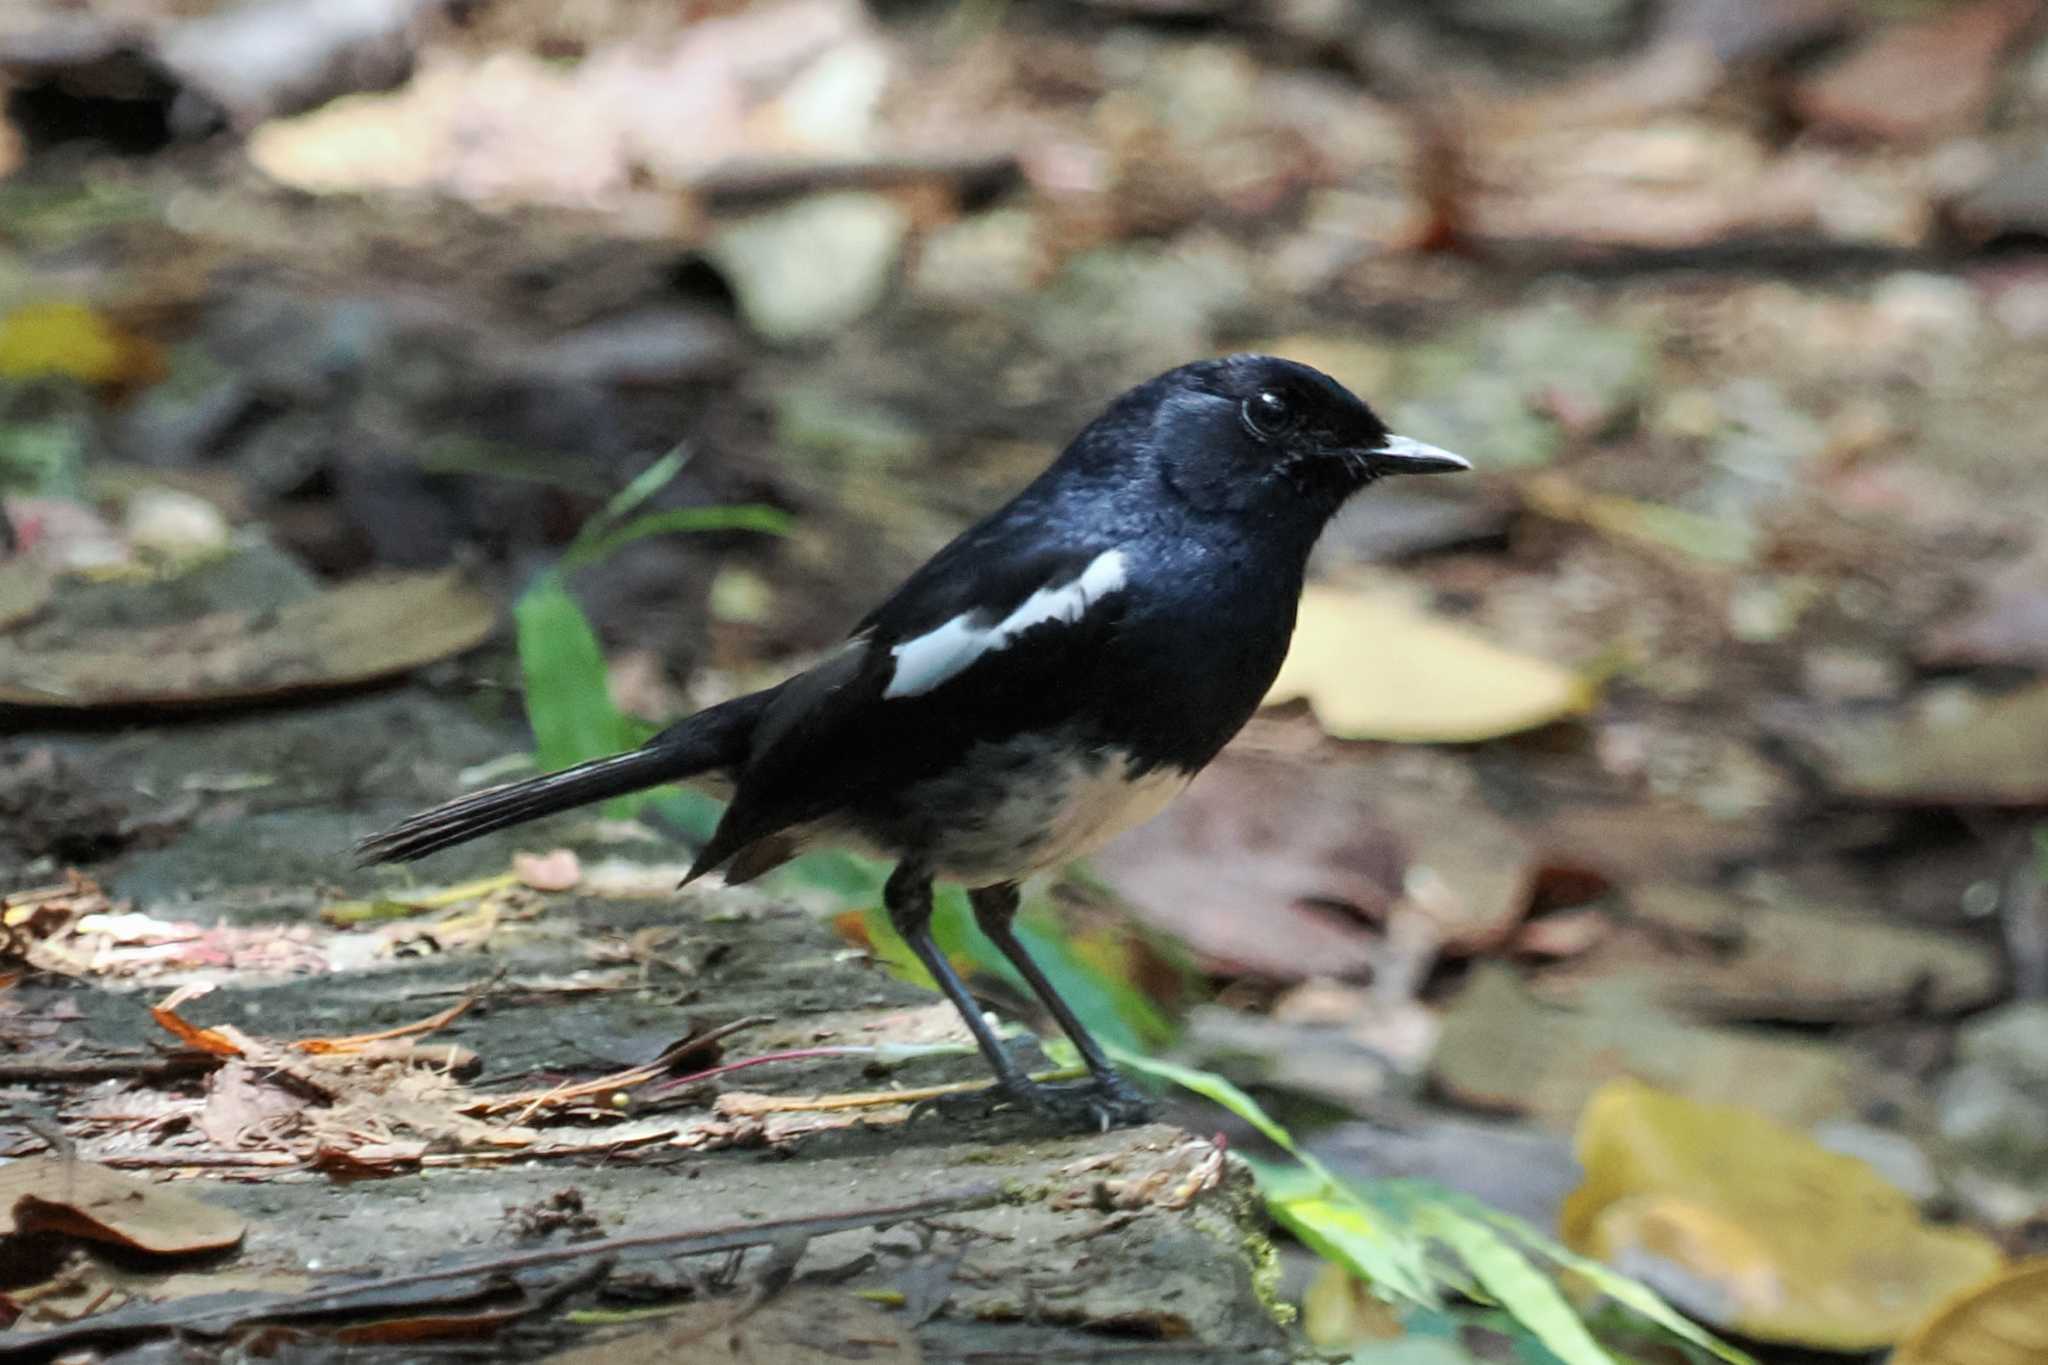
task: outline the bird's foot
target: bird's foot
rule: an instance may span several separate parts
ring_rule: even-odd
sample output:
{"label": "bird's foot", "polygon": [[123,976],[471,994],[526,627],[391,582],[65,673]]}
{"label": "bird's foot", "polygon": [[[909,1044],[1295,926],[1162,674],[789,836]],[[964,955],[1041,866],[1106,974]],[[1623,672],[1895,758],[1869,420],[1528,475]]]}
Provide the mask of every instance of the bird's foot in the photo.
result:
{"label": "bird's foot", "polygon": [[913,1120],[928,1113],[955,1120],[980,1119],[1007,1109],[1028,1109],[1061,1129],[1099,1132],[1149,1121],[1153,1112],[1153,1103],[1120,1077],[1090,1077],[1076,1082],[1053,1084],[1025,1080],[940,1096],[920,1102],[912,1111]]}

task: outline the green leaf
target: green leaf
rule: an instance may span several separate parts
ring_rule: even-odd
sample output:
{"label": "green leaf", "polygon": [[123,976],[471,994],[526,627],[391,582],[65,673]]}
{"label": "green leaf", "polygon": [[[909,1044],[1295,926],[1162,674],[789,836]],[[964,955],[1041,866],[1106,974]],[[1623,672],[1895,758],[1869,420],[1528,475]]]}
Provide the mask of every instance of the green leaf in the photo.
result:
{"label": "green leaf", "polygon": [[1216,1074],[1113,1047],[1112,1054],[1118,1063],[1132,1070],[1161,1079],[1209,1099],[1254,1126],[1261,1134],[1288,1153],[1298,1157],[1302,1155],[1290,1134],[1267,1114],[1253,1098],[1228,1079]]}
{"label": "green leaf", "polygon": [[1468,1216],[1446,1201],[1418,1190],[1407,1204],[1412,1226],[1419,1232],[1443,1242],[1473,1274],[1482,1289],[1567,1365],[1614,1365],[1613,1357],[1596,1342],[1556,1285],[1489,1224]]}
{"label": "green leaf", "polygon": [[[604,655],[593,630],[555,572],[543,573],[516,603],[514,610],[517,642],[529,720],[536,737],[538,764],[544,771],[553,771],[630,747],[627,724],[610,699]],[[635,798],[623,797],[606,804],[607,812],[623,817],[638,807]]]}
{"label": "green leaf", "polygon": [[655,810],[668,825],[700,843],[707,841],[716,827],[725,807],[724,803],[707,793],[683,786],[669,786],[654,789],[643,794],[646,806]]}
{"label": "green leaf", "polygon": [[1114,1048],[1115,1060],[1132,1070],[1165,1080],[1206,1097],[1244,1120],[1301,1164],[1281,1163],[1246,1157],[1272,1215],[1312,1249],[1364,1278],[1383,1291],[1429,1306],[1437,1302],[1421,1239],[1405,1234],[1331,1177],[1320,1164],[1300,1150],[1291,1135],[1242,1089],[1219,1075]]}
{"label": "green leaf", "polygon": [[1173,1023],[1134,983],[1115,972],[1103,970],[1080,953],[1065,937],[1044,927],[1049,915],[1038,913],[1029,902],[1014,924],[1016,936],[1082,1021],[1103,1045],[1129,1051],[1171,1043],[1175,1032]]}
{"label": "green leaf", "polygon": [[738,505],[682,508],[640,515],[615,529],[592,535],[588,527],[564,554],[563,563],[572,567],[600,560],[630,544],[651,536],[675,532],[710,532],[739,530],[778,535],[786,534],[793,521],[784,511],[764,505],[742,504]]}
{"label": "green leaf", "polygon": [[[1485,1219],[1545,1257],[1578,1274],[1611,1299],[1685,1341],[1706,1350],[1732,1365],[1757,1365],[1753,1357],[1725,1343],[1670,1306],[1652,1288],[1593,1259],[1578,1254],[1523,1221],[1474,1201],[1468,1202],[1473,1215]],[[1462,1201],[1466,1196],[1448,1195]]]}
{"label": "green leaf", "polygon": [[1317,1167],[1271,1162],[1245,1156],[1266,1200],[1269,1213],[1307,1247],[1370,1283],[1379,1292],[1433,1308],[1440,1301],[1435,1279],[1428,1265],[1426,1243],[1333,1181]]}
{"label": "green leaf", "polygon": [[681,471],[690,457],[687,447],[679,444],[653,463],[633,479],[584,524],[569,548],[573,555],[579,546],[605,534],[668,483]]}

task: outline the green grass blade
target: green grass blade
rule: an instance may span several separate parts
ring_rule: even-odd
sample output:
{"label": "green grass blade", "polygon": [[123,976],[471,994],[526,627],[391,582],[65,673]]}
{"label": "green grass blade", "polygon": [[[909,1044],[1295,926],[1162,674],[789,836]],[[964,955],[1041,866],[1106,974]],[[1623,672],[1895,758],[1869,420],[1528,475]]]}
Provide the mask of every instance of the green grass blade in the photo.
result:
{"label": "green grass blade", "polygon": [[1615,1365],[1614,1358],[1597,1343],[1556,1284],[1495,1228],[1425,1191],[1416,1191],[1406,1200],[1409,1223],[1420,1233],[1442,1242],[1466,1266],[1483,1290],[1566,1365]]}
{"label": "green grass blade", "polygon": [[[609,696],[605,659],[595,633],[555,572],[544,573],[518,600],[514,608],[517,647],[524,684],[529,722],[536,737],[537,762],[544,771],[552,771],[629,747],[628,729]],[[623,815],[635,808],[629,796],[606,804],[606,812]]]}
{"label": "green grass blade", "polygon": [[645,514],[593,535],[587,529],[564,555],[563,563],[573,566],[598,561],[639,540],[656,535],[677,532],[747,531],[776,535],[787,534],[793,519],[780,509],[758,504],[734,505],[683,508]]}
{"label": "green grass blade", "polygon": [[1249,1123],[1268,1139],[1291,1155],[1301,1155],[1291,1134],[1269,1116],[1251,1096],[1222,1076],[1115,1047],[1112,1052],[1117,1062],[1131,1070],[1166,1081],[1209,1099]]}
{"label": "green grass blade", "polygon": [[1733,1365],[1757,1365],[1753,1357],[1723,1342],[1675,1309],[1650,1287],[1591,1258],[1574,1252],[1521,1220],[1473,1201],[1468,1205],[1474,1217],[1484,1219],[1557,1264],[1582,1276],[1604,1295],[1665,1330]]}
{"label": "green grass blade", "polygon": [[1378,1292],[1432,1308],[1439,1304],[1438,1288],[1428,1266],[1426,1244],[1316,1171],[1290,1163],[1271,1162],[1239,1153],[1256,1176],[1270,1215],[1308,1248],[1373,1285]]}
{"label": "green grass blade", "polygon": [[569,555],[575,555],[580,547],[603,536],[674,478],[688,461],[690,454],[686,446],[678,444],[633,479],[584,524],[569,549]]}

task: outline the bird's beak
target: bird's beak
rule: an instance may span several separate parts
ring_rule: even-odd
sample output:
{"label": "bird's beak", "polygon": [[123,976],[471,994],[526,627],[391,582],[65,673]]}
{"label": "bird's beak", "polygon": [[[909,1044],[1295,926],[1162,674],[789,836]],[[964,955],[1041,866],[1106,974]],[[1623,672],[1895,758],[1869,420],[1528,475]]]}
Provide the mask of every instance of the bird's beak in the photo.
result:
{"label": "bird's beak", "polygon": [[1372,470],[1379,474],[1422,474],[1471,470],[1471,462],[1452,452],[1398,435],[1388,435],[1376,449],[1367,452],[1366,459]]}

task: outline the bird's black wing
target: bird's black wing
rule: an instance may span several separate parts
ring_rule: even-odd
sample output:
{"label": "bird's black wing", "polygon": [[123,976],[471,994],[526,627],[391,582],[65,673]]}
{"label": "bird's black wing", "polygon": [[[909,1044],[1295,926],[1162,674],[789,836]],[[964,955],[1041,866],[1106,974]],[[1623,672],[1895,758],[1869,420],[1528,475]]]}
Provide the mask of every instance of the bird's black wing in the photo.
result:
{"label": "bird's black wing", "polygon": [[[946,547],[859,625],[845,647],[785,685],[760,721],[731,806],[691,871],[694,877],[784,830],[860,805],[872,796],[941,772],[976,742],[1059,725],[1084,704],[1122,610],[1129,570],[1118,547],[1103,536],[1045,535],[1043,526],[983,524]],[[734,870],[751,876],[761,858],[742,855]]]}

